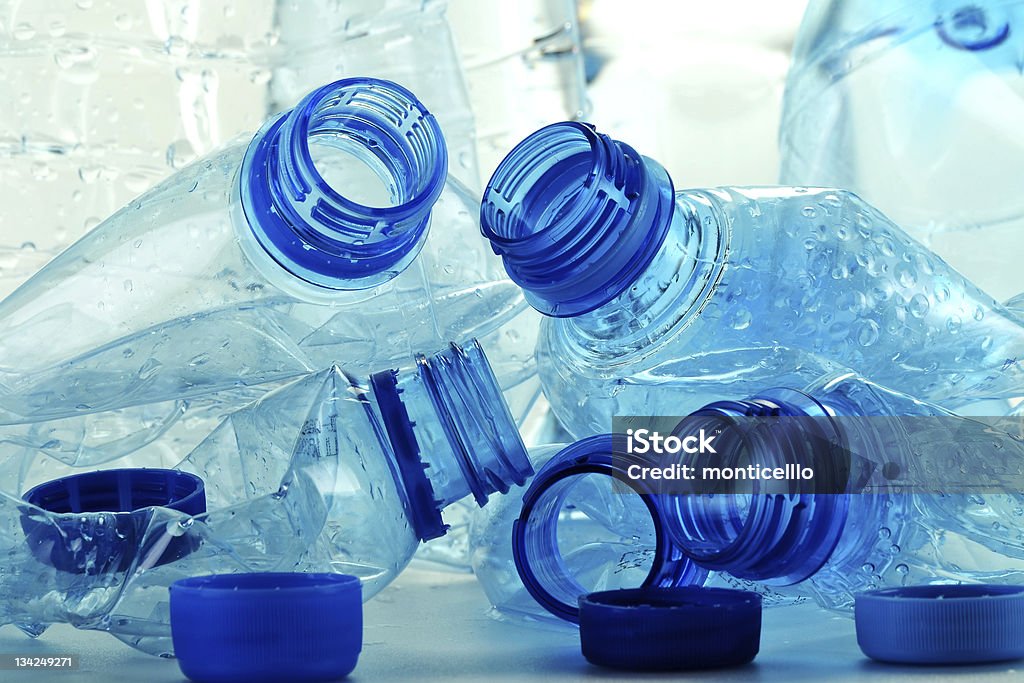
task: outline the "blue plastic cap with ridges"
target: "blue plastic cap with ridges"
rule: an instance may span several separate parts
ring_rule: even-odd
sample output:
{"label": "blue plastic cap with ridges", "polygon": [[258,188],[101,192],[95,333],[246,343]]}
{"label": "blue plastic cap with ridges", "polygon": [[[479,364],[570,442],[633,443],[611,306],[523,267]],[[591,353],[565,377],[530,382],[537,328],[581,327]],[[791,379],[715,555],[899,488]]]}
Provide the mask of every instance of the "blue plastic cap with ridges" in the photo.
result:
{"label": "blue plastic cap with ridges", "polygon": [[631,671],[658,671],[718,668],[744,665],[753,660],[759,650],[761,628],[762,602],[760,595],[747,591],[689,586],[673,588],[643,588],[592,593],[579,599],[581,649],[585,658],[595,665]]}
{"label": "blue plastic cap with ridges", "polygon": [[1014,585],[961,584],[957,585],[930,585],[885,589],[858,594],[855,598],[856,639],[864,654],[879,661],[906,664],[965,664],[1003,661],[1024,658],[1024,586]]}
{"label": "blue plastic cap with ridges", "polygon": [[293,683],[311,683],[336,680],[347,675],[355,668],[362,644],[362,599],[359,578],[349,575],[321,573],[250,573],[193,577],[177,581],[170,586],[170,616],[174,650],[182,672],[196,683],[268,683],[282,681]]}
{"label": "blue plastic cap with ridges", "polygon": [[[255,136],[246,153],[239,178],[242,209],[256,241],[282,267],[305,282],[333,290],[367,289],[385,282],[404,270],[420,251],[427,234],[430,212],[447,179],[447,149],[437,120],[411,92],[394,82],[370,78],[349,78],[320,87],[303,99],[295,108],[268,122]],[[345,197],[345,187],[332,187],[324,178],[311,157],[309,143],[314,136],[323,136],[356,158],[361,157],[386,180],[395,205],[378,207],[364,205]]]}
{"label": "blue plastic cap with ridges", "polygon": [[198,539],[186,534],[172,535],[161,551],[156,545],[166,540],[148,536],[152,507],[163,507],[193,516],[207,511],[203,479],[193,474],[176,470],[129,468],[90,472],[47,481],[32,488],[22,496],[26,502],[49,513],[43,516],[26,507],[21,516],[21,525],[32,553],[40,561],[68,573],[98,574],[110,571],[126,571],[140,558],[154,566],[177,560],[189,554],[198,547]]}
{"label": "blue plastic cap with ridges", "polygon": [[660,165],[583,123],[565,122],[546,126],[519,143],[498,166],[484,192],[480,218],[483,235],[490,240],[494,252],[501,256],[510,278],[522,287],[526,298],[535,309],[549,316],[568,317],[589,312],[612,300],[637,280],[653,259],[668,232],[674,209],[674,193],[671,179]]}

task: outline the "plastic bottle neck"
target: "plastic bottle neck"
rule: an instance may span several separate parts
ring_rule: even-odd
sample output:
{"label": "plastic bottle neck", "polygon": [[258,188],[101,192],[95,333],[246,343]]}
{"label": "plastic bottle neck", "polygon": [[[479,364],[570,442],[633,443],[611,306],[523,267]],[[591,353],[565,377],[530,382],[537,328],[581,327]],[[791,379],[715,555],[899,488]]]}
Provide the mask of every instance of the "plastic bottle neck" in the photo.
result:
{"label": "plastic bottle neck", "polygon": [[[402,271],[417,255],[426,236],[431,208],[442,190],[447,174],[447,152],[438,122],[408,90],[390,81],[364,78],[340,80],[313,91],[294,108],[269,121],[256,135],[246,151],[240,174],[241,206],[255,241],[275,263],[303,281],[319,287],[336,290],[366,289],[387,281]],[[380,191],[382,182],[389,198],[372,207],[361,193],[370,190]],[[325,176],[342,178],[334,186]]]}
{"label": "plastic bottle neck", "polygon": [[[578,598],[588,592],[571,573],[559,547],[558,522],[571,490],[584,476],[595,475],[613,477],[623,484],[622,495],[629,495],[628,487],[640,497],[650,515],[655,541],[650,568],[642,586],[669,586],[702,585],[708,573],[685,558],[670,542],[663,507],[643,481],[627,477],[630,464],[652,464],[627,450],[624,436],[607,434],[585,438],[561,450],[538,472],[524,496],[522,511],[513,528],[513,557],[519,574],[530,595],[549,612],[565,620],[579,622]],[[624,529],[623,534],[639,534],[637,529]]]}
{"label": "plastic bottle neck", "polygon": [[491,242],[494,252],[502,257],[509,276],[524,289],[527,300],[540,312],[555,317],[573,317],[601,307],[635,284],[655,257],[669,230],[674,208],[672,182],[663,168],[626,145],[603,135],[587,124],[564,122],[545,127],[522,141],[499,165],[485,190],[481,210],[482,232]]}
{"label": "plastic bottle neck", "polygon": [[506,493],[512,484],[522,485],[533,472],[528,455],[493,372],[478,343],[474,340],[464,349],[453,343],[446,350],[429,357],[419,355],[414,369],[376,373],[371,378],[372,393],[379,410],[394,454],[396,467],[407,496],[413,527],[422,541],[444,535],[447,529],[441,518],[441,510],[471,493],[479,506],[483,506],[492,492]]}
{"label": "plastic bottle neck", "polygon": [[[809,492],[758,493],[717,495],[665,495],[662,500],[668,509],[669,531],[686,555],[705,568],[727,572],[739,578],[784,585],[802,581],[818,571],[836,550],[846,524],[849,507],[849,494]],[[748,461],[772,467],[788,463],[808,464],[834,461],[821,449],[841,447],[844,439],[832,419],[836,412],[809,395],[790,389],[774,389],[742,401],[724,401],[711,404],[692,414],[688,420],[707,420],[720,423],[735,418],[794,418],[757,431],[756,437],[744,440]],[[727,453],[730,449],[719,447],[719,454]]]}
{"label": "plastic bottle neck", "polygon": [[598,308],[574,317],[565,324],[565,342],[572,345],[571,355],[585,357],[596,352],[603,357],[612,357],[616,362],[651,349],[664,338],[683,328],[696,317],[713,294],[724,272],[722,256],[730,239],[730,228],[708,196],[700,193],[680,192],[676,197],[669,229],[660,248],[632,285]]}

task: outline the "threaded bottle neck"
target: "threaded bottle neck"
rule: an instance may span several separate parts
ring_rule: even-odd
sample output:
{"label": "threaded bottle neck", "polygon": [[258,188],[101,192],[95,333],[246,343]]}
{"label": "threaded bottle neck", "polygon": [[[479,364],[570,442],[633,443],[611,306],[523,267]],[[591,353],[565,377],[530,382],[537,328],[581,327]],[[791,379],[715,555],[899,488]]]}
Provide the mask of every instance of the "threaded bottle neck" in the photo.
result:
{"label": "threaded bottle neck", "polygon": [[598,133],[589,124],[566,122],[545,127],[525,139],[501,162],[485,190],[481,211],[482,232],[491,242],[494,252],[502,257],[509,276],[524,289],[527,300],[541,313],[558,317],[576,316],[602,306],[630,286],[646,268],[663,242],[671,221],[674,204],[672,182],[663,168],[625,144]]}
{"label": "threaded bottle neck", "polygon": [[[685,558],[672,544],[666,530],[666,522],[659,500],[643,481],[627,477],[630,464],[652,464],[627,450],[624,436],[608,434],[585,438],[559,451],[537,474],[523,498],[523,509],[513,528],[513,555],[517,570],[530,595],[551,614],[572,622],[579,621],[578,598],[588,592],[571,571],[569,562],[559,547],[559,520],[573,488],[589,475],[613,478],[624,485],[619,495],[638,495],[650,516],[654,546],[650,556],[651,565],[641,585],[667,587],[703,584],[708,573]],[[627,517],[624,528],[618,532],[638,540],[642,532],[628,523],[633,519]],[[581,561],[593,563],[597,555],[584,552]],[[646,556],[649,549],[637,547],[635,553]],[[618,570],[624,570],[627,563],[623,555]],[[602,568],[584,567],[584,571]]]}
{"label": "threaded bottle neck", "polygon": [[[798,488],[784,493],[760,491],[758,482],[742,482],[753,486],[752,492],[720,495],[663,495],[669,530],[674,540],[688,557],[707,569],[727,572],[739,578],[781,585],[799,582],[814,574],[829,559],[838,544],[846,522],[849,500],[845,494],[806,492]],[[731,456],[767,467],[781,467],[784,463],[815,464],[815,479],[826,480],[828,475],[822,466],[833,462],[840,469],[833,478],[845,482],[849,475],[848,463],[831,452],[842,445],[844,439],[831,419],[832,412],[808,394],[788,389],[773,389],[746,400],[715,402],[695,412],[676,429],[694,434],[697,429],[719,430],[718,451],[719,464],[728,465]],[[737,436],[744,446],[739,448],[722,433]],[[754,418],[753,422],[742,424],[743,418]]]}
{"label": "threaded bottle neck", "polygon": [[411,92],[393,82],[366,78],[340,80],[313,91],[291,110],[268,122],[256,135],[246,151],[240,175],[241,205],[256,241],[275,262],[300,279],[315,286],[338,290],[371,288],[396,276],[415,258],[426,236],[431,209],[444,186],[447,173],[447,153],[439,124]]}
{"label": "threaded bottle neck", "polygon": [[533,472],[526,450],[497,381],[479,344],[474,340],[464,349],[453,342],[447,349],[430,357],[419,355],[414,369],[376,373],[371,379],[372,392],[381,414],[407,496],[414,527],[422,541],[443,535],[447,529],[441,518],[441,510],[471,493],[479,506],[483,506],[492,492],[506,493],[513,484],[522,485]]}

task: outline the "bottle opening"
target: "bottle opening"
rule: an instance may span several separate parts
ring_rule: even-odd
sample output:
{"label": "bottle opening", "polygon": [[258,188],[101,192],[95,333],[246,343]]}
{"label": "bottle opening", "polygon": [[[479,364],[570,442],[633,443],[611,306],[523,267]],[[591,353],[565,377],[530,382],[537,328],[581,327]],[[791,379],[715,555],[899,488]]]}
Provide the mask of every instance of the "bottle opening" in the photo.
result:
{"label": "bottle opening", "polygon": [[355,148],[347,138],[321,135],[311,137],[309,143],[309,154],[317,171],[328,185],[335,188],[344,188],[344,196],[352,202],[369,207],[383,208],[398,205],[398,188],[388,169],[375,158],[368,159],[362,148]]}
{"label": "bottle opening", "polygon": [[[846,520],[847,496],[828,488],[823,494],[815,489],[824,485],[813,481],[805,487],[794,481],[738,479],[723,482],[719,490],[689,494],[674,492],[663,495],[668,530],[674,541],[689,558],[706,568],[726,572],[740,578],[784,585],[801,581],[818,570],[835,549]],[[675,433],[704,431],[715,434],[716,465],[727,469],[753,467],[784,469],[788,463],[813,464],[824,481],[849,479],[835,443],[838,436],[823,408],[809,397],[781,388],[744,401],[724,401],[707,405],[681,422]],[[823,464],[833,467],[836,473],[817,466]],[[687,456],[697,467],[696,456]]]}
{"label": "bottle opening", "polygon": [[306,282],[332,289],[364,289],[384,282],[401,272],[417,255],[426,236],[431,209],[443,188],[447,174],[447,151],[437,121],[410,91],[392,82],[366,78],[337,81],[312,92],[292,110],[267,123],[248,148],[241,172],[241,201],[246,220],[257,242],[276,264]]}
{"label": "bottle opening", "polygon": [[482,233],[490,240],[494,251],[502,257],[509,276],[524,289],[527,300],[541,313],[561,317],[579,315],[606,303],[630,286],[650,263],[664,239],[671,221],[673,202],[672,183],[661,166],[641,156],[629,146],[600,134],[589,124],[566,122],[547,126],[524,139],[499,165],[485,190],[481,210]]}
{"label": "bottle opening", "polygon": [[366,79],[335,83],[315,101],[305,123],[305,150],[310,164],[309,171],[324,184],[323,190],[333,192],[342,203],[380,210],[382,217],[390,213],[384,209],[416,208],[417,201],[438,182],[436,167],[446,153],[434,118],[413,95],[396,84]]}
{"label": "bottle opening", "polygon": [[512,241],[523,240],[547,230],[561,229],[570,233],[575,226],[571,222],[580,218],[579,214],[595,198],[597,187],[596,180],[602,165],[597,146],[599,142],[595,131],[587,126],[552,126],[542,129],[519,144],[499,166],[485,192],[483,209],[488,217],[484,233],[490,238]]}
{"label": "bottle opening", "polygon": [[550,586],[553,595],[566,602],[575,600],[581,594],[643,585],[650,571],[657,542],[656,528],[649,509],[640,496],[607,476],[589,473],[566,480],[561,488],[550,489],[539,509],[540,514],[555,519],[556,558],[568,571],[565,579]]}
{"label": "bottle opening", "polygon": [[538,473],[525,496],[522,512],[513,529],[513,555],[517,569],[529,593],[549,612],[568,621],[579,622],[578,600],[582,595],[599,590],[656,585],[675,586],[703,582],[706,573],[682,557],[669,543],[659,502],[643,484],[627,479],[620,458],[626,457],[624,447],[618,449],[613,462],[612,449],[618,445],[618,437],[603,435],[582,440],[562,450]]}

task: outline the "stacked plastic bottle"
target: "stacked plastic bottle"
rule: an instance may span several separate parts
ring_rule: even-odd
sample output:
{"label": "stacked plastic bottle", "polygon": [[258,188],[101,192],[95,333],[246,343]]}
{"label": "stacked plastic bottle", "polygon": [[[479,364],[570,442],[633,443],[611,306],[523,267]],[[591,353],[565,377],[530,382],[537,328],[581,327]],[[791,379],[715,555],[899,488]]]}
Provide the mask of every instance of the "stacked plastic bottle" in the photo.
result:
{"label": "stacked plastic bottle", "polygon": [[[1024,466],[1024,443],[1012,420],[997,426],[959,418],[944,408],[1020,396],[1019,350],[1024,347],[1024,329],[1015,311],[1000,305],[857,196],[840,190],[801,188],[724,188],[676,191],[658,163],[583,124],[561,123],[542,129],[521,142],[502,162],[485,192],[480,225],[532,306],[546,315],[537,352],[544,391],[564,427],[581,439],[555,455],[525,492],[476,515],[472,536],[474,568],[498,609],[534,619],[577,619],[577,599],[588,592],[640,585],[661,587],[722,582],[757,589],[776,601],[813,598],[827,607],[851,607],[855,593],[877,586],[954,580],[1020,582],[1024,552],[1014,522],[1023,506],[1017,489]],[[677,432],[748,417],[816,418],[821,440],[858,453],[859,468],[838,492],[669,495],[627,476],[626,466],[665,464],[627,451],[623,435],[600,435],[613,429],[612,416],[686,415]],[[923,456],[948,451],[948,466],[953,473],[980,472],[995,489],[989,494],[943,491],[942,469],[929,470],[935,494],[837,495],[923,466]],[[769,430],[744,462],[824,455],[796,422],[789,437]],[[933,417],[915,432],[899,419]],[[885,416],[896,421],[843,421],[850,417]]]}
{"label": "stacked plastic bottle", "polygon": [[464,348],[454,345],[431,357],[410,358],[397,370],[376,371],[365,379],[336,366],[301,377],[234,413],[171,470],[152,469],[84,471],[42,454],[29,461],[8,457],[0,463],[5,479],[26,493],[0,492],[1,541],[8,561],[0,572],[0,619],[36,636],[54,621],[111,632],[129,644],[154,654],[171,653],[166,588],[179,578],[214,573],[263,572],[338,572],[359,577],[367,600],[401,572],[420,542],[445,535],[441,510],[470,494],[482,506],[491,494],[523,482],[532,471],[524,447],[483,351],[474,341]]}

